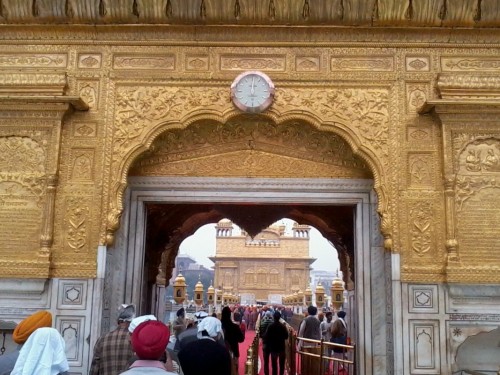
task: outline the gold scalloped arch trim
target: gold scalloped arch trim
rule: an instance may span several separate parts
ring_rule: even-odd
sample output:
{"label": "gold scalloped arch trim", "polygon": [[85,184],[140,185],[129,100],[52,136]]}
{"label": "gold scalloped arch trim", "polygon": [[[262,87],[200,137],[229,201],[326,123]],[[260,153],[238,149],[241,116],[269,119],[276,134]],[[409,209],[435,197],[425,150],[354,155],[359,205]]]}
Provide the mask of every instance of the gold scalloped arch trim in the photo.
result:
{"label": "gold scalloped arch trim", "polygon": [[[273,156],[295,161],[306,168],[308,163],[314,163],[317,169],[324,151],[329,147],[324,145],[325,140],[334,140],[347,151],[345,157],[358,166],[349,173],[345,167],[343,174],[370,173],[374,181],[374,188],[378,196],[378,210],[385,224],[382,229],[386,238],[390,238],[390,218],[386,211],[387,205],[383,169],[389,165],[388,135],[389,121],[388,103],[389,99],[389,88],[341,88],[333,90],[288,89],[278,91],[272,108],[264,115],[255,116],[243,115],[228,103],[225,90],[220,88],[191,89],[171,87],[152,86],[139,88],[123,87],[117,89],[117,105],[115,109],[115,125],[113,131],[113,148],[111,164],[111,179],[109,195],[109,204],[105,235],[101,242],[110,244],[119,225],[119,221],[123,208],[123,198],[129,172],[146,174],[146,167],[140,172],[140,164],[146,165],[147,156],[162,148],[155,145],[156,140],[180,147],[176,155],[179,160],[173,160],[174,154],[167,155],[164,148],[163,164],[212,157],[224,147],[225,156],[233,156],[233,162],[239,158],[246,158],[251,166],[256,160],[254,155],[252,160],[251,152],[259,152],[269,159]],[[240,144],[230,153],[228,143],[223,142],[219,149],[216,142],[210,145],[206,134],[200,134],[201,125],[210,123],[217,131],[212,134],[220,140],[224,132],[224,127],[230,124],[233,132],[256,121],[276,132],[288,130],[296,133],[286,141],[283,135],[268,138],[278,142],[278,147],[273,148],[263,140],[250,145],[252,138],[239,139]],[[337,177],[332,166],[341,161],[333,152],[333,158],[324,158],[323,163],[330,166],[330,177]],[[303,156],[291,155],[293,142],[301,144]],[[317,139],[321,146],[316,151],[312,145],[312,139]],[[182,144],[173,139],[165,142],[164,137],[183,138]],[[211,151],[203,155],[202,148],[208,144]],[[307,145],[298,141],[308,139]],[[180,166],[174,175],[181,173]],[[308,157],[304,156],[307,152],[312,153]],[[241,122],[240,127],[234,125]]]}

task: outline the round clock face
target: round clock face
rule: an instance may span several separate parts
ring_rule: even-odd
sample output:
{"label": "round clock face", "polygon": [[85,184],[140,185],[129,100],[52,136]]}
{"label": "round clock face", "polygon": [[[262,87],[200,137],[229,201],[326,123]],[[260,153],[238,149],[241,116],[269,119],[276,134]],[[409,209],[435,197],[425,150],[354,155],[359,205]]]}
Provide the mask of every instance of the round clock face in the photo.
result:
{"label": "round clock face", "polygon": [[244,111],[254,113],[262,112],[271,105],[274,97],[274,85],[268,76],[261,72],[253,71],[249,71],[241,74],[236,78],[231,86],[231,97],[235,106]]}

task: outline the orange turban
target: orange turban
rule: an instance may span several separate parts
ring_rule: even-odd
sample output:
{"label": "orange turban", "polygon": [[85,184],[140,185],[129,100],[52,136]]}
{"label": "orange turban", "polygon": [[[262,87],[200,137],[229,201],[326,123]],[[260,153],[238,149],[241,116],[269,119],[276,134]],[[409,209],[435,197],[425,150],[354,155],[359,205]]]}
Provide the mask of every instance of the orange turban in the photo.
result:
{"label": "orange turban", "polygon": [[43,327],[52,327],[52,316],[50,312],[46,311],[39,311],[29,316],[19,323],[16,327],[13,333],[13,339],[17,344],[21,344],[25,343],[31,334],[37,329]]}

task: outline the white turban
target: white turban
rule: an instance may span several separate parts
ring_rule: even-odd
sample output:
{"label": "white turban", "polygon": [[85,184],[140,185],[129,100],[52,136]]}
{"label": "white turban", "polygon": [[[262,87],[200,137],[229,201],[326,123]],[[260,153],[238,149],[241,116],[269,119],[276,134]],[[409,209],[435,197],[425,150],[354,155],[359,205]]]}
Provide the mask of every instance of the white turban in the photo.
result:
{"label": "white turban", "polygon": [[133,320],[132,320],[128,328],[129,332],[132,333],[137,326],[146,321],[148,321],[152,320],[156,321],[158,319],[153,315],[145,315],[134,318]]}
{"label": "white turban", "polygon": [[14,368],[11,374],[18,375],[54,375],[70,370],[65,353],[65,341],[57,330],[53,328],[44,327],[36,330],[31,334],[26,342],[21,349]]}
{"label": "white turban", "polygon": [[198,339],[203,337],[202,332],[206,331],[210,337],[215,338],[218,334],[222,332],[222,326],[220,320],[214,317],[205,317],[198,325],[198,331],[197,335]]}

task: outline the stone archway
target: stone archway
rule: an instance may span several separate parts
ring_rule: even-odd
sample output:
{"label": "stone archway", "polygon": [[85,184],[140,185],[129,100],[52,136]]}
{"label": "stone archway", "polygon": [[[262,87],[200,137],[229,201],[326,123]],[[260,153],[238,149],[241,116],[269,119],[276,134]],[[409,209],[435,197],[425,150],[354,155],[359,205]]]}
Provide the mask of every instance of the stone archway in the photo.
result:
{"label": "stone archway", "polygon": [[[345,140],[337,134],[318,130],[304,121],[288,120],[278,124],[268,118],[260,116],[238,116],[224,123],[213,120],[198,121],[184,129],[172,129],[165,131],[156,138],[149,150],[136,159],[129,169],[128,188],[125,195],[125,209],[115,245],[109,249],[108,258],[114,257],[115,274],[106,276],[108,291],[114,291],[110,297],[118,302],[126,301],[140,303],[143,295],[147,213],[147,205],[210,204],[228,205],[249,204],[286,206],[292,203],[305,206],[350,206],[353,211],[352,256],[343,263],[352,267],[356,286],[361,291],[352,297],[351,305],[356,306],[353,323],[359,339],[360,373],[370,373],[374,362],[387,364],[386,353],[376,360],[374,337],[388,339],[385,328],[390,322],[384,303],[390,299],[390,273],[386,268],[390,267],[382,242],[372,175],[366,163],[354,154]],[[323,227],[334,243],[342,244],[342,238],[335,233],[335,225],[321,222],[320,216],[302,212],[295,215]],[[193,232],[208,217],[218,218],[221,213],[213,212],[203,219],[192,215],[190,224]],[[179,243],[190,234],[190,230],[165,234],[165,242],[171,241],[171,236],[178,236]],[[176,253],[175,245],[167,261],[171,270]],[[381,273],[389,280],[380,278]]]}

